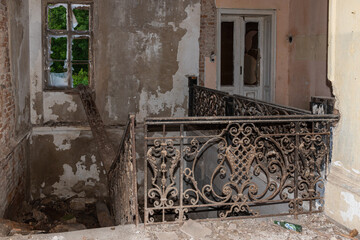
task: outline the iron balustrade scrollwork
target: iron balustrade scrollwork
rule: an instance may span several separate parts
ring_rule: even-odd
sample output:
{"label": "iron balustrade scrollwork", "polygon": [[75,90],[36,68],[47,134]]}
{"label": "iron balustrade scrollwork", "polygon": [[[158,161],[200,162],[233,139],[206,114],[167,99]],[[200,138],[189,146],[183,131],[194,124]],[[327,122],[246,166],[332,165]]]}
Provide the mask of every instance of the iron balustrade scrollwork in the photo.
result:
{"label": "iron balustrade scrollwork", "polygon": [[279,105],[266,102],[238,95],[233,96],[234,102],[233,100],[234,112],[234,116],[266,116],[287,115],[306,115],[310,114],[310,111]]}
{"label": "iron balustrade scrollwork", "polygon": [[130,115],[124,131],[123,136],[114,161],[108,175],[110,195],[112,206],[112,214],[115,219],[115,224],[120,225],[133,223],[138,224],[139,220],[138,207],[138,202],[136,168],[135,130],[135,115]]}
{"label": "iron balustrade scrollwork", "polygon": [[268,116],[291,115],[308,115],[312,112],[291,107],[274,104],[238,95],[231,95],[225,92],[224,92],[195,85],[190,85],[189,88],[190,94],[189,105],[191,116]]}
{"label": "iron balustrade scrollwork", "polygon": [[145,213],[144,218],[145,224],[170,221],[181,222],[191,218],[215,218],[219,219],[282,215],[294,215],[321,212],[324,204],[323,191],[329,158],[329,148],[330,128],[333,123],[337,121],[337,117],[332,115],[315,117],[310,115],[288,116],[257,117],[200,117],[196,119],[190,118],[153,118],[145,120]]}

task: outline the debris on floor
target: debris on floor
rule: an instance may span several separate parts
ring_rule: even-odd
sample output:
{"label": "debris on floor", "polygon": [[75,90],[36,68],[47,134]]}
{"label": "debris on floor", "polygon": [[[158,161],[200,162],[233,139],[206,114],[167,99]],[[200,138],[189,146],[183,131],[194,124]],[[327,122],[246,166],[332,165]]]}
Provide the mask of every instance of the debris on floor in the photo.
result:
{"label": "debris on floor", "polygon": [[[241,239],[246,240],[262,239],[273,240],[345,240],[350,239],[341,235],[349,234],[349,231],[337,225],[331,221],[323,214],[315,214],[313,215],[301,215],[297,221],[291,216],[287,216],[272,218],[244,219],[238,220],[189,221],[178,224],[167,224],[149,225],[145,226],[141,223],[139,226],[131,225],[126,225],[96,229],[90,229],[81,231],[58,233],[24,236],[20,235],[4,238],[4,240],[86,240],[171,240],[196,240],[207,240],[216,239],[237,240]],[[302,225],[302,232],[300,233],[282,228],[273,224],[274,220],[286,221]]]}
{"label": "debris on floor", "polygon": [[20,234],[24,235],[40,233],[53,233],[64,232],[96,228],[100,227],[96,209],[96,199],[75,197],[72,197],[68,199],[61,199],[55,196],[47,197],[40,200],[36,200],[29,203],[23,202],[22,211],[14,215],[10,220],[0,219],[0,236],[11,236],[15,234]]}

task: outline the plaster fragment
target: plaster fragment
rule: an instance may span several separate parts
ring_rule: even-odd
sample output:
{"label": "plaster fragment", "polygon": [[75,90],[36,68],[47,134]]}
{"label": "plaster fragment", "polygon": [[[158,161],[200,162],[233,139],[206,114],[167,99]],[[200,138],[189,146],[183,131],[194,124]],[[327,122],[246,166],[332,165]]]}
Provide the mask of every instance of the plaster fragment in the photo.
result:
{"label": "plaster fragment", "polygon": [[67,109],[68,112],[76,112],[77,110],[77,105],[74,101],[72,95],[67,94],[60,92],[47,92],[45,93],[44,94],[44,117],[46,121],[56,121],[59,117],[58,115],[54,114],[52,108],[56,105],[63,105],[68,102],[69,106]]}
{"label": "plaster fragment", "polygon": [[77,139],[80,135],[80,131],[76,132],[73,132],[65,134],[54,134],[53,137],[53,142],[56,147],[57,152],[58,151],[62,151],[69,150],[71,149],[71,141]]}
{"label": "plaster fragment", "polygon": [[358,217],[360,220],[360,202],[356,201],[355,196],[352,194],[348,192],[341,192],[341,196],[348,206],[348,207],[347,211],[340,211],[340,212],[342,219],[346,222],[352,222],[354,218],[354,217]]}
{"label": "plaster fragment", "polygon": [[91,186],[95,186],[95,183],[100,181],[100,171],[96,163],[94,163],[89,166],[89,168],[85,165],[86,159],[83,155],[78,163],[76,163],[76,171],[70,165],[66,164],[63,165],[64,172],[60,177],[59,181],[52,185],[54,189],[54,194],[60,197],[73,197],[76,193],[71,190],[74,185],[80,181],[84,181],[86,185]]}
{"label": "plaster fragment", "polygon": [[360,171],[356,170],[357,169],[353,169],[351,170],[357,174],[360,174]]}
{"label": "plaster fragment", "polygon": [[334,164],[336,166],[337,166],[341,167],[342,165],[343,164],[339,161],[335,161]]}
{"label": "plaster fragment", "polygon": [[168,25],[171,26],[172,26],[174,32],[176,32],[178,30],[178,26],[177,28],[174,22],[169,22]]}

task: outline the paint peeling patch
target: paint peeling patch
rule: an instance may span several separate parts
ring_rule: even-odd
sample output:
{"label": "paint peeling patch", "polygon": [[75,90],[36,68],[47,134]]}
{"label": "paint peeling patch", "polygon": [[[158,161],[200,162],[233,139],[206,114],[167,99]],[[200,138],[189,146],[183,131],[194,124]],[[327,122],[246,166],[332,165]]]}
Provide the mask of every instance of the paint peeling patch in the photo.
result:
{"label": "paint peeling patch", "polygon": [[56,121],[59,117],[58,115],[54,114],[52,108],[56,105],[63,105],[66,103],[70,104],[69,105],[67,109],[68,112],[76,112],[77,110],[77,105],[74,101],[72,95],[65,94],[60,92],[55,92],[49,93],[51,92],[48,92],[44,93],[44,118],[48,121]]}
{"label": "paint peeling patch", "polygon": [[184,106],[188,95],[187,80],[186,75],[198,75],[199,71],[198,63],[199,55],[200,20],[200,3],[195,4],[190,4],[185,10],[187,16],[179,26],[182,29],[186,30],[185,34],[179,42],[178,50],[177,54],[178,70],[173,77],[173,90],[162,93],[158,87],[156,94],[152,94],[143,89],[140,95],[139,105],[139,111],[137,115],[137,121],[142,122],[146,116],[159,114],[166,109],[164,108],[170,109],[172,117],[183,117],[186,112],[183,106]]}
{"label": "paint peeling patch", "polygon": [[335,161],[334,164],[336,166],[337,166],[341,167],[342,165],[343,164],[339,161]]}
{"label": "paint peeling patch", "polygon": [[174,32],[176,32],[178,30],[178,26],[177,28],[174,22],[169,22],[168,25],[171,26],[172,26]]}
{"label": "paint peeling patch", "polygon": [[[71,188],[80,181],[84,181],[86,186],[95,186],[96,183],[100,181],[100,171],[96,163],[92,163],[88,168],[86,165],[86,156],[81,156],[80,161],[76,163],[76,171],[70,165],[66,164],[63,165],[64,172],[60,177],[59,181],[52,185],[54,189],[53,195],[54,194],[60,197],[64,197],[66,198],[74,196],[76,193],[73,192]],[[90,161],[92,162],[93,157],[90,157]]]}
{"label": "paint peeling patch", "polygon": [[65,240],[65,237],[61,236],[54,236],[54,238],[53,236],[51,240]]}
{"label": "paint peeling patch", "polygon": [[54,134],[53,137],[53,142],[56,147],[57,152],[58,151],[62,151],[69,150],[71,149],[71,141],[77,139],[80,135],[80,131],[76,132],[74,132],[66,134]]}
{"label": "paint peeling patch", "polygon": [[137,57],[141,57],[147,61],[151,61],[152,59],[157,58],[159,57],[161,48],[162,48],[162,44],[158,35],[159,34],[153,33],[149,33],[145,34],[144,32],[140,31],[136,31],[136,32],[139,36],[142,42],[140,48],[140,49],[144,49],[143,53],[137,56]]}
{"label": "paint peeling patch", "polygon": [[346,211],[340,211],[341,216],[344,221],[351,222],[353,221],[354,217],[358,217],[360,221],[360,202],[356,201],[355,196],[352,194],[348,192],[341,192],[341,196],[348,206],[348,210]]}

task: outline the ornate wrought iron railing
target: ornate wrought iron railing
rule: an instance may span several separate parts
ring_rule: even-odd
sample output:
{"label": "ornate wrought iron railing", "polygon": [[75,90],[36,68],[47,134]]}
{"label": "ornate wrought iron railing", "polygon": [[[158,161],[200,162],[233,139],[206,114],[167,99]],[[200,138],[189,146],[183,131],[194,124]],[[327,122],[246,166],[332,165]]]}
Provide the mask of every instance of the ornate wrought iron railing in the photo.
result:
{"label": "ornate wrought iron railing", "polygon": [[189,79],[189,116],[263,116],[286,115],[308,115],[312,112],[296,108],[274,104],[238,95],[231,95],[225,92],[215,90],[199,86],[194,83],[195,80]]}
{"label": "ornate wrought iron railing", "polygon": [[329,159],[330,128],[337,120],[337,116],[331,115],[322,116],[310,115],[277,115],[279,116],[211,117],[168,118],[153,118],[145,120],[145,184],[144,223],[149,224],[174,221],[181,222],[187,219],[201,219],[214,218],[218,219],[260,217],[279,215],[295,215],[321,212],[324,204],[323,191]]}
{"label": "ornate wrought iron railing", "polygon": [[139,221],[137,192],[136,161],[135,136],[135,115],[130,115],[126,126],[123,135],[115,160],[112,165],[108,175],[111,202],[112,204],[112,214],[115,219],[115,224],[120,225],[134,223],[137,225]]}

